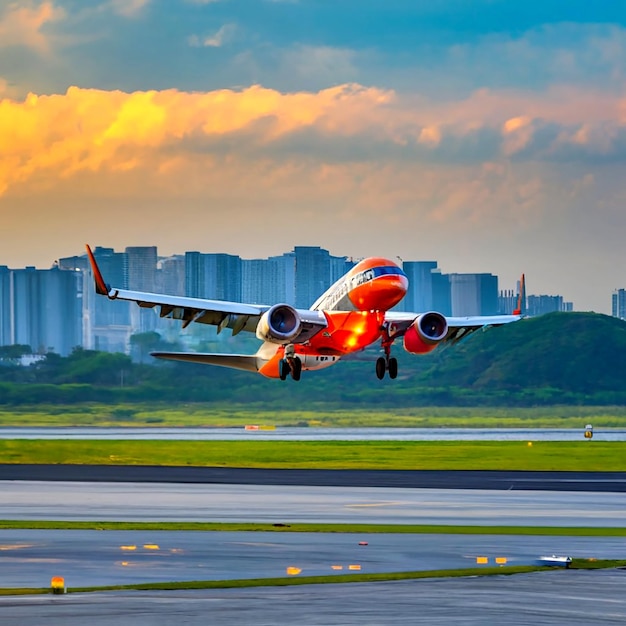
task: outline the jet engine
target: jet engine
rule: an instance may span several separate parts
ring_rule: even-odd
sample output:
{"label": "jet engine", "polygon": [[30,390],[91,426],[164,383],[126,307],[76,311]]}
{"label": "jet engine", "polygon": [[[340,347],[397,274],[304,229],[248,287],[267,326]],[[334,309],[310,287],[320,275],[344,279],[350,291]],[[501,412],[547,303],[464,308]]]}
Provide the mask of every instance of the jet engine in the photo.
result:
{"label": "jet engine", "polygon": [[285,304],[278,304],[273,306],[264,313],[260,319],[256,331],[256,336],[261,340],[279,344],[285,344],[292,343],[300,334],[302,330],[302,325],[300,317],[297,311],[289,305]]}
{"label": "jet engine", "polygon": [[446,319],[442,314],[435,312],[428,312],[420,315],[416,319],[405,333],[403,341],[404,349],[411,353],[418,354],[422,354],[430,352],[446,337],[448,330],[448,325]]}

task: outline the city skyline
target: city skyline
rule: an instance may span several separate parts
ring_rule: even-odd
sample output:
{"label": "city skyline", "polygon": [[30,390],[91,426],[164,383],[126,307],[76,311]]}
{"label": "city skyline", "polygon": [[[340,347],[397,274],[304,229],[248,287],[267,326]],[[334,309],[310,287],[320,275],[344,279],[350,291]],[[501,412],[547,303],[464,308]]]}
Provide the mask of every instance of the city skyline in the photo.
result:
{"label": "city skyline", "polygon": [[[122,277],[121,258],[134,251],[141,257],[147,256],[151,259],[149,265],[161,265],[163,269],[167,268],[167,264],[177,260],[182,261],[182,271],[180,275],[170,268],[165,274],[168,278],[166,283],[160,286],[146,282],[139,277],[130,280],[136,286],[143,286],[144,290],[172,295],[187,295],[193,297],[203,297],[193,283],[198,280],[185,275],[185,267],[190,257],[213,257],[209,271],[215,273],[215,259],[219,257],[236,259],[246,264],[244,268],[238,268],[233,275],[233,285],[240,284],[242,289],[241,297],[235,298],[226,283],[211,297],[215,299],[249,301],[243,294],[258,293],[259,280],[257,273],[269,262],[291,256],[299,249],[317,249],[336,261],[344,259],[351,264],[362,260],[348,255],[337,255],[321,246],[293,246],[290,251],[284,250],[278,255],[258,258],[249,258],[240,255],[210,251],[188,250],[175,252],[171,254],[160,254],[158,245],[149,245],[143,246],[126,246],[119,250],[111,246],[95,245],[94,249],[100,254],[105,253],[117,258],[117,264],[108,278],[112,279],[112,283],[128,286]],[[509,292],[516,295],[519,285],[519,279],[507,285],[493,269],[483,272],[461,272],[454,269],[447,271],[439,265],[437,260],[405,259],[396,256],[394,260],[399,263],[411,275],[410,266],[424,266],[427,270],[419,269],[414,278],[409,281],[411,286],[423,285],[423,272],[431,270],[454,281],[455,277],[461,278],[465,275],[492,275],[496,278],[497,290],[500,293]],[[0,268],[4,267],[13,270],[35,269],[40,270],[54,269],[58,265],[64,269],[68,269],[67,260],[80,259],[75,268],[82,270],[87,269],[87,257],[84,251],[74,255],[58,255],[53,263],[40,268],[33,263],[18,267],[7,264],[0,257]],[[563,310],[582,310],[556,290],[546,293],[533,292],[531,285],[528,298],[557,298],[566,306]],[[425,305],[421,298],[416,294],[413,301],[412,290],[403,301],[403,307],[407,310],[423,311],[434,307]],[[295,304],[302,308],[308,308],[324,289],[320,284]],[[288,301],[277,294],[272,293],[271,301]],[[614,290],[606,296],[611,300],[609,315],[614,313],[612,302]],[[344,268],[342,264],[333,276],[339,277]],[[138,275],[131,268],[127,268],[124,273]],[[285,288],[289,289],[289,278],[285,282]],[[259,263],[261,267],[254,269],[254,263]],[[252,283],[246,286],[246,280]],[[262,301],[252,299],[258,303]]]}
{"label": "city skyline", "polygon": [[534,294],[561,294],[577,308],[611,314],[611,293],[625,286],[626,182],[622,174],[626,129],[626,7],[619,3],[548,0],[513,3],[503,0],[456,0],[329,3],[319,0],[95,0],[29,0],[18,3],[0,0],[0,262],[11,267],[49,268],[59,255],[81,255],[85,243],[104,242],[116,248],[156,245],[163,257],[191,249],[260,259],[281,254],[288,245],[317,246],[355,258],[379,255],[394,259],[437,259],[444,272],[497,273],[503,285],[512,285],[524,271]]}
{"label": "city skyline", "polygon": [[[98,297],[94,288],[94,276],[86,254],[61,258],[53,268],[41,270],[31,267],[10,269],[0,264],[0,346],[17,344],[26,345],[39,354],[52,350],[66,356],[76,347],[128,353],[133,347],[132,335],[156,331],[174,341],[197,341],[198,335],[183,332],[193,318],[180,326],[167,317],[175,311],[167,308],[165,317],[152,307],[136,306],[122,298],[118,301]],[[159,257],[156,246],[128,247],[122,252],[108,247],[96,246],[93,252],[94,263],[100,263],[102,275],[112,289],[142,290],[148,293],[167,293],[166,285],[173,287],[173,297],[200,298],[199,302],[221,300],[263,307],[273,304],[314,310],[328,289],[357,265],[355,260],[334,256],[319,246],[296,247],[278,257],[247,260],[238,256],[191,251],[172,257]],[[430,311],[456,319],[486,315],[510,314],[516,308],[525,309],[512,290],[498,291],[498,277],[492,274],[443,274],[435,261],[407,261],[402,264],[405,281],[401,298],[394,305],[395,314],[405,312],[413,316]],[[532,313],[537,314],[563,309],[562,298],[541,297],[549,299]],[[360,263],[381,262],[375,258]],[[387,268],[397,266],[387,260]]]}

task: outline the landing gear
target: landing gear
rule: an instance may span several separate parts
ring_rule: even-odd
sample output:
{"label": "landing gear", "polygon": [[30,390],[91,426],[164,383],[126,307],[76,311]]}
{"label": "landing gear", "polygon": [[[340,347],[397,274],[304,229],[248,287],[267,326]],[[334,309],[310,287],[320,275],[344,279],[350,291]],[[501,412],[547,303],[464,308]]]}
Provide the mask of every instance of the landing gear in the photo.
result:
{"label": "landing gear", "polygon": [[379,357],[376,362],[376,374],[378,379],[382,380],[385,376],[385,372],[388,372],[390,379],[395,379],[398,374],[398,363],[396,358],[390,356],[391,348],[393,341],[389,334],[388,328],[383,328],[383,334],[382,345],[385,355],[384,357]]}
{"label": "landing gear", "polygon": [[301,377],[302,367],[302,360],[295,354],[295,350],[293,344],[289,344],[285,347],[284,358],[279,361],[278,366],[280,379],[284,381],[289,374],[294,381],[299,381]]}
{"label": "landing gear", "polygon": [[288,374],[290,370],[289,365],[286,359],[281,359],[278,364],[279,376],[280,380],[282,380],[282,381],[286,380]]}
{"label": "landing gear", "polygon": [[379,357],[376,362],[376,374],[378,378],[378,379],[382,380],[384,378],[386,369],[386,361],[384,357]]}
{"label": "landing gear", "polygon": [[397,377],[398,371],[398,363],[396,358],[394,357],[390,357],[387,364],[387,368],[389,375],[390,379],[394,379]]}
{"label": "landing gear", "polygon": [[398,363],[396,358],[394,357],[387,358],[383,357],[379,357],[376,362],[376,374],[379,379],[383,379],[386,371],[388,372],[390,379],[396,379],[398,372]]}
{"label": "landing gear", "polygon": [[291,366],[291,376],[294,381],[299,381],[301,377],[302,366],[302,362],[300,358],[296,356],[292,360],[290,364]]}

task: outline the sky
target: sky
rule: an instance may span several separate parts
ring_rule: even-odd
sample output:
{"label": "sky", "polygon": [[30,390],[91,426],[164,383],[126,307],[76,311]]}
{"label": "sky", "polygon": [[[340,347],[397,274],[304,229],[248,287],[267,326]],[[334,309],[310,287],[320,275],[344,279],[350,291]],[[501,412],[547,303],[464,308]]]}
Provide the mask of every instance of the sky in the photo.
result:
{"label": "sky", "polygon": [[50,267],[56,258],[83,253],[85,243],[122,249],[128,246],[157,245],[162,256],[194,250],[261,258],[289,251],[296,245],[319,245],[337,256],[436,260],[444,273],[489,272],[499,275],[501,289],[513,289],[522,271],[526,273],[528,294],[560,294],[577,309],[610,313],[612,290],[626,287],[626,4],[620,0],[403,0],[0,0],[0,265]]}

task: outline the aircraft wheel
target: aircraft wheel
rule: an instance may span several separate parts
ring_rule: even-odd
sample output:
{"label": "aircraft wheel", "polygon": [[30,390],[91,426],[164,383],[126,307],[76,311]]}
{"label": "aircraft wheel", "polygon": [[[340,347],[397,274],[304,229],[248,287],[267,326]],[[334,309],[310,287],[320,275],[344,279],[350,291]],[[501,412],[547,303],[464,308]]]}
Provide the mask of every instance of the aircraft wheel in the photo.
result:
{"label": "aircraft wheel", "polygon": [[291,368],[291,376],[294,381],[299,381],[301,377],[302,366],[302,362],[300,358],[296,356],[292,361]]}
{"label": "aircraft wheel", "polygon": [[383,357],[379,357],[376,362],[376,374],[378,378],[378,379],[382,380],[384,378],[386,369],[386,363],[384,358]]}
{"label": "aircraft wheel", "polygon": [[394,379],[397,377],[398,371],[398,363],[396,358],[392,357],[389,360],[388,365],[389,378]]}
{"label": "aircraft wheel", "polygon": [[290,370],[289,364],[288,363],[285,359],[281,359],[278,364],[279,376],[282,381],[286,380],[287,377]]}

